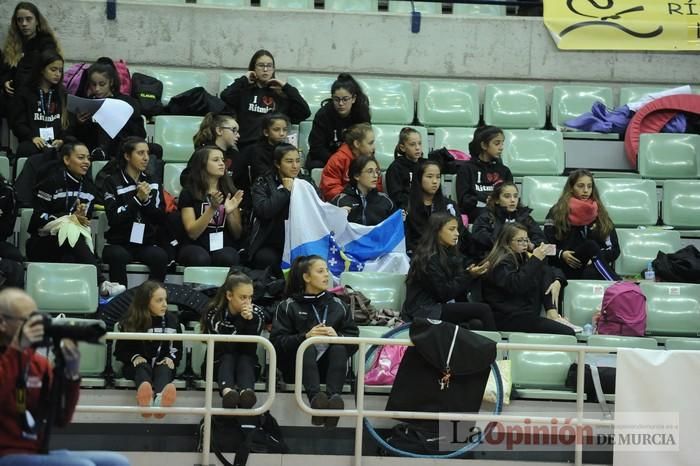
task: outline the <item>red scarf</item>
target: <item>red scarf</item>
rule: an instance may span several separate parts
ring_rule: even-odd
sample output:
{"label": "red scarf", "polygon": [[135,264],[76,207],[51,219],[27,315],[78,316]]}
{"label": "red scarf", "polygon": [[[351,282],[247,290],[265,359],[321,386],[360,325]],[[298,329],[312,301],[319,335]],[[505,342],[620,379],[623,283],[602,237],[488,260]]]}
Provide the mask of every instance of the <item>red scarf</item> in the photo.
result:
{"label": "red scarf", "polygon": [[569,210],[568,219],[571,225],[578,226],[583,226],[592,224],[596,219],[598,215],[598,203],[592,199],[583,200],[571,197],[569,201]]}

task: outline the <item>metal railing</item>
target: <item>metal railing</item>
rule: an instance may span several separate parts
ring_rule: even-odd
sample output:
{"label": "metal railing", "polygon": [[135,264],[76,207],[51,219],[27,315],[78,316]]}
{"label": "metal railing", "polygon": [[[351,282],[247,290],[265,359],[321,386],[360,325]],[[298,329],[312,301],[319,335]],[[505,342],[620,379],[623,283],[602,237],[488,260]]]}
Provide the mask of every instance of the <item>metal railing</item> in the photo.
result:
{"label": "metal railing", "polygon": [[[277,358],[274,348],[269,340],[259,336],[235,335],[187,334],[151,334],[120,332],[111,332],[106,334],[106,339],[113,340],[138,340],[206,342],[207,347],[205,373],[205,401],[203,407],[190,407],[148,408],[133,406],[78,405],[76,411],[86,413],[150,413],[203,415],[204,419],[202,445],[202,464],[210,464],[211,432],[211,425],[212,415],[225,415],[248,416],[260,415],[269,410],[275,399],[276,391],[276,378]],[[253,409],[232,409],[216,408],[212,406],[213,396],[214,366],[214,345],[218,342],[254,343],[260,344],[265,348],[269,356],[268,387],[268,396],[262,405]]]}
{"label": "metal railing", "polygon": [[[410,411],[389,411],[365,410],[364,405],[365,385],[364,383],[367,345],[392,345],[413,346],[412,341],[405,339],[392,339],[357,337],[313,337],[303,341],[298,348],[296,356],[295,389],[295,398],[301,410],[313,416],[356,417],[354,462],[356,466],[362,465],[363,424],[366,417],[390,419],[389,418],[456,421],[473,421],[514,423],[528,420],[532,426],[548,424],[556,421],[560,423],[570,422],[576,432],[575,449],[575,466],[582,466],[583,446],[582,429],[575,428],[581,426],[597,426],[614,427],[614,420],[584,418],[584,373],[586,353],[614,353],[618,349],[610,347],[593,347],[573,345],[545,345],[502,343],[497,344],[498,350],[516,350],[573,352],[577,353],[576,417],[572,420],[556,417],[452,413],[434,413]],[[326,344],[355,344],[359,345],[356,387],[356,409],[335,410],[323,409],[313,409],[304,402],[302,395],[302,381],[303,353],[309,345]]]}

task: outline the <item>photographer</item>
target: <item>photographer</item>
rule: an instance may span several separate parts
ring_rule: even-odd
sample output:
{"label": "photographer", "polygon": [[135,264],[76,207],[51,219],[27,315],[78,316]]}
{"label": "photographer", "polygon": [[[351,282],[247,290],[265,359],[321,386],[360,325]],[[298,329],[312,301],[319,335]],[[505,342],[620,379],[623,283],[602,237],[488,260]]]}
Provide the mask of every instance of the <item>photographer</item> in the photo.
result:
{"label": "photographer", "polygon": [[[46,358],[36,352],[32,345],[42,342],[44,338],[43,316],[36,313],[37,306],[33,299],[22,290],[13,288],[0,291],[0,378],[3,382],[0,386],[0,466],[129,466],[128,460],[117,453],[57,450],[49,452],[48,456],[39,454],[44,438],[45,421],[50,411],[50,388],[53,375],[51,366]],[[55,426],[66,426],[70,421],[78,400],[80,386],[79,367],[80,355],[75,341],[64,339],[60,342],[65,364],[63,390],[55,418]]]}

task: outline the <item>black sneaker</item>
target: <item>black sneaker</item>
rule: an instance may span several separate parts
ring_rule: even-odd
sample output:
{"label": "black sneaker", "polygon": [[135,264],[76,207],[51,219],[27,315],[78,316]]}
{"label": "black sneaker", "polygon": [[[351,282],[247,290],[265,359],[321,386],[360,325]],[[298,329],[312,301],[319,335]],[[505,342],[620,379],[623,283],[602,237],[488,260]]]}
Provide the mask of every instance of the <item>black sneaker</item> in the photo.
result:
{"label": "black sneaker", "polygon": [[257,400],[255,392],[251,389],[245,389],[240,392],[238,404],[238,407],[244,409],[250,409],[256,404]]}
{"label": "black sneaker", "polygon": [[222,407],[228,409],[234,409],[238,406],[240,397],[239,398],[239,394],[236,390],[232,390],[224,394],[222,398]]}
{"label": "black sneaker", "polygon": [[[328,398],[326,394],[321,392],[312,397],[310,404],[310,407],[314,409],[327,409],[329,404]],[[326,420],[325,416],[312,416],[312,424],[315,425],[320,426],[325,424]]]}
{"label": "black sneaker", "polygon": [[[328,409],[340,410],[344,410],[344,402],[340,394],[332,394],[328,401]],[[325,428],[335,428],[339,421],[339,417],[330,416],[325,418]]]}

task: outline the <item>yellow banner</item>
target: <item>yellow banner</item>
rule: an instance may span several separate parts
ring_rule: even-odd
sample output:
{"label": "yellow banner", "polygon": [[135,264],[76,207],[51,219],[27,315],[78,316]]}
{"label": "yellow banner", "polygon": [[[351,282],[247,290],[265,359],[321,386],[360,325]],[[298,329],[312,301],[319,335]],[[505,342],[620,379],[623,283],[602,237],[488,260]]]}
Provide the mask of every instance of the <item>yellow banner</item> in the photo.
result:
{"label": "yellow banner", "polygon": [[559,49],[574,50],[631,50],[700,51],[700,0],[544,0],[544,21]]}

